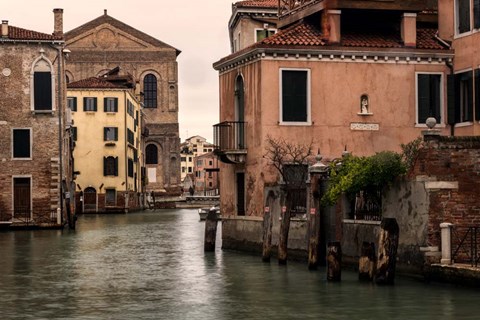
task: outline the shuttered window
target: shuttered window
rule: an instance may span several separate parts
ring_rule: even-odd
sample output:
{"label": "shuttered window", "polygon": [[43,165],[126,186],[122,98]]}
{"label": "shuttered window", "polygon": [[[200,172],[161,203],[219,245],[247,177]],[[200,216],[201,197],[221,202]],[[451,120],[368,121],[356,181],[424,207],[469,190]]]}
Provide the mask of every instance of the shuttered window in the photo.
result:
{"label": "shuttered window", "polygon": [[480,121],[480,69],[476,69],[474,74],[475,80],[474,78],[475,84],[475,119],[476,121]]}
{"label": "shuttered window", "polygon": [[84,103],[83,108],[84,111],[92,112],[96,112],[97,110],[97,98],[95,97],[84,97],[83,102]]}
{"label": "shuttered window", "polygon": [[127,142],[132,145],[134,145],[134,133],[129,129],[127,129]]}
{"label": "shuttered window", "polygon": [[307,123],[309,120],[308,90],[309,72],[306,70],[281,70],[281,122],[288,123]]}
{"label": "shuttered window", "polygon": [[116,127],[104,127],[104,141],[118,141],[118,128]]}
{"label": "shuttered window", "polygon": [[108,156],[110,157],[104,157],[104,176],[118,176],[118,157]]}
{"label": "shuttered window", "polygon": [[129,158],[128,159],[128,176],[130,177],[134,177],[134,163],[133,159]]}
{"label": "shuttered window", "polygon": [[111,98],[108,97],[104,98],[104,112],[118,112],[118,98]]}
{"label": "shuttered window", "polygon": [[475,29],[479,29],[480,27],[480,0],[473,0],[474,26]]}
{"label": "shuttered window", "polygon": [[39,111],[45,111],[52,110],[52,80],[50,72],[34,72],[34,110]]}
{"label": "shuttered window", "polygon": [[473,85],[473,70],[452,75],[450,75],[448,81],[448,120],[449,124],[473,121],[473,94],[474,90]]}
{"label": "shuttered window", "polygon": [[77,111],[77,97],[67,97],[67,107],[72,111]]}
{"label": "shuttered window", "polygon": [[428,117],[433,117],[437,120],[437,124],[442,122],[441,111],[441,99],[442,77],[440,74],[417,74],[417,124],[425,124],[425,122]]}
{"label": "shuttered window", "polygon": [[150,144],[146,146],[145,153],[145,158],[146,164],[158,164],[158,149],[154,144]]}
{"label": "shuttered window", "polygon": [[31,130],[29,129],[13,129],[13,139],[12,143],[13,147],[12,154],[13,158],[18,159],[31,159],[31,138],[30,140]]}

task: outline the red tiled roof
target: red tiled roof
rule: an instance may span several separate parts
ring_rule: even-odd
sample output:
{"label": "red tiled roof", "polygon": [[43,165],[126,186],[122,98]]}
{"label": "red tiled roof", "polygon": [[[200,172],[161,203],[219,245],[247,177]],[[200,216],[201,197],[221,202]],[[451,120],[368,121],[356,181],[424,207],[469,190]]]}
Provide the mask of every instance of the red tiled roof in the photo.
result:
{"label": "red tiled roof", "polygon": [[56,37],[52,35],[25,29],[17,27],[12,26],[8,26],[8,39],[17,40],[62,40],[62,38],[60,37]]}
{"label": "red tiled roof", "polygon": [[[322,34],[319,28],[309,24],[299,23],[277,33],[263,40],[260,44],[279,46],[326,46],[329,44],[322,39]],[[345,31],[342,35],[340,46],[349,47],[386,48],[402,48],[404,47],[400,34],[386,31],[359,31]],[[417,29],[417,49],[432,49],[439,50],[446,49],[435,37],[436,29]]]}
{"label": "red tiled roof", "polygon": [[278,8],[278,0],[243,0],[245,1],[240,1],[235,3],[235,6],[239,8],[242,7],[248,7],[267,8]]}
{"label": "red tiled roof", "polygon": [[126,87],[118,85],[117,85],[105,80],[95,77],[91,77],[89,78],[70,83],[66,86],[70,89],[71,88],[77,88],[102,89],[106,88],[117,89],[122,89]]}

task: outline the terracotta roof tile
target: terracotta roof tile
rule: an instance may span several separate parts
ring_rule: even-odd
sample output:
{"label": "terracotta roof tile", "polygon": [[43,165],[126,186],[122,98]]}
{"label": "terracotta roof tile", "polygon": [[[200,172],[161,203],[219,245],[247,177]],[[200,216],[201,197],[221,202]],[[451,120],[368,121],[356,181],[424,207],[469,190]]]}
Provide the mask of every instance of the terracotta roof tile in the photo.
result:
{"label": "terracotta roof tile", "polygon": [[110,89],[108,88],[115,89],[122,89],[126,87],[119,85],[115,84],[97,77],[91,77],[89,78],[70,83],[66,86],[70,89],[70,88],[93,89],[106,89],[104,88]]}
{"label": "terracotta roof tile", "polygon": [[235,3],[235,6],[239,8],[242,7],[249,7],[268,8],[278,8],[278,0],[243,0],[245,1],[240,1]]}
{"label": "terracotta roof tile", "polygon": [[[328,46],[328,43],[322,39],[322,34],[318,27],[309,24],[299,23],[277,33],[263,40],[260,44],[276,46]],[[355,31],[345,31],[342,35],[342,39],[340,44],[334,44],[346,47],[386,48],[403,48],[404,46],[400,34],[383,30],[383,31],[373,30],[375,31],[360,30]],[[417,49],[430,49],[439,50],[446,49],[435,37],[436,29],[417,29]]]}
{"label": "terracotta roof tile", "polygon": [[62,40],[62,38],[60,37],[56,37],[52,35],[25,29],[17,27],[12,26],[8,26],[8,39],[17,40]]}
{"label": "terracotta roof tile", "polygon": [[261,43],[265,44],[274,45],[293,45],[314,46],[318,46],[326,44],[322,40],[322,36],[321,32],[317,28],[312,25],[306,24],[298,24],[293,26],[279,32],[269,37],[264,39]]}

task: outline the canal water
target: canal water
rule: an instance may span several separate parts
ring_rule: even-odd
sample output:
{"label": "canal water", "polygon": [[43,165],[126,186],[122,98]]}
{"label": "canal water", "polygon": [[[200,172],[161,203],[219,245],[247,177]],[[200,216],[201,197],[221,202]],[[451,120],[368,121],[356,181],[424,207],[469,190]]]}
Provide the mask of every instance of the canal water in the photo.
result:
{"label": "canal water", "polygon": [[268,264],[262,263],[260,257],[219,250],[211,253],[203,253],[204,222],[199,222],[197,210],[164,210],[120,215],[101,215],[83,216],[79,218],[76,231],[28,231],[0,233],[0,319],[402,319],[480,319],[480,291],[437,284],[426,284],[410,278],[397,277],[395,287],[383,287],[358,282],[356,273],[343,271],[341,283],[327,283],[324,269],[309,272],[305,264],[289,262],[288,266],[278,266],[275,260]]}

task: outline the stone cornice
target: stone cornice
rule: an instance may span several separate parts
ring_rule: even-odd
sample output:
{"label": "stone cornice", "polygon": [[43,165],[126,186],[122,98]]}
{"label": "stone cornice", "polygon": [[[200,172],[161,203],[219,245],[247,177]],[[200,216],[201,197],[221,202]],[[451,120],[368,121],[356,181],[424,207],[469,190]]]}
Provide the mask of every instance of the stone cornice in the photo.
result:
{"label": "stone cornice", "polygon": [[239,66],[248,64],[262,60],[305,61],[332,62],[349,62],[372,63],[409,64],[444,64],[453,60],[454,54],[452,50],[442,50],[398,49],[378,49],[360,48],[356,49],[350,48],[335,48],[331,47],[319,48],[268,48],[256,47],[241,53],[232,55],[231,58],[225,58],[213,64],[214,69],[222,73]]}

